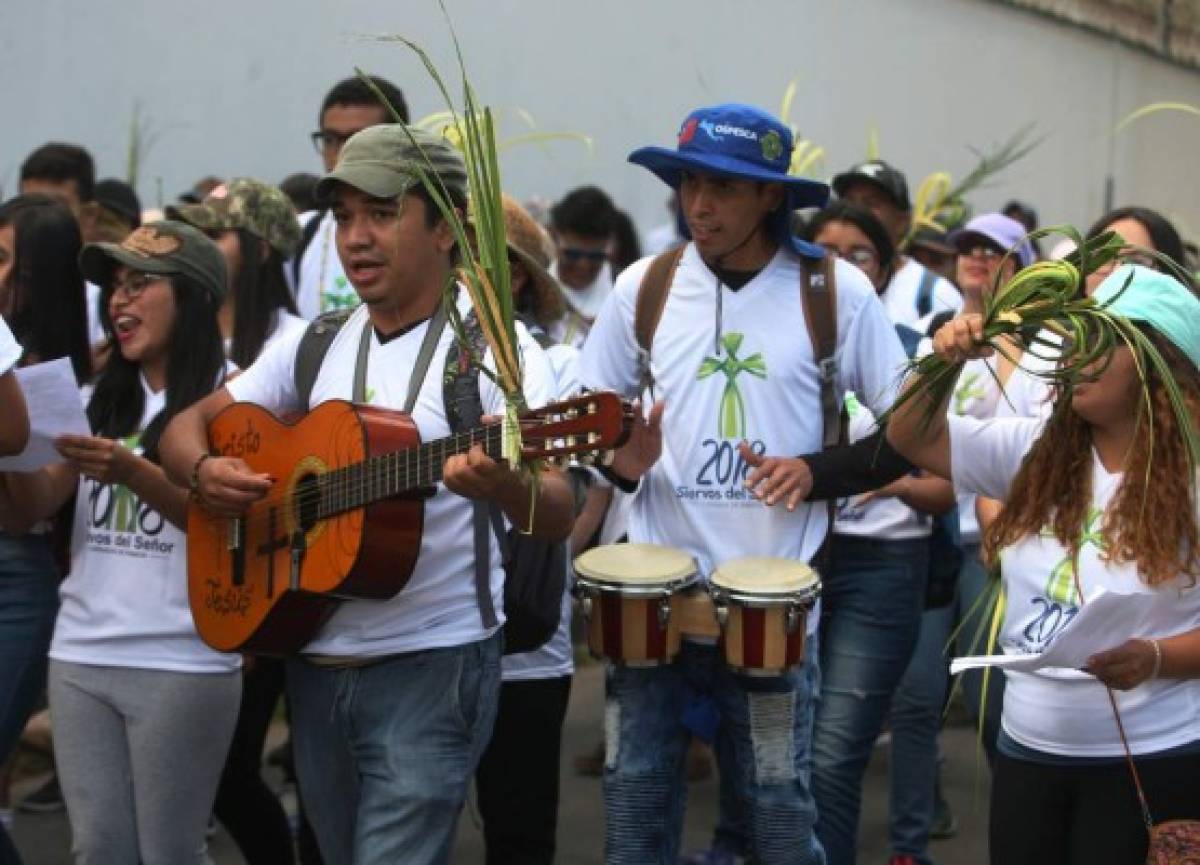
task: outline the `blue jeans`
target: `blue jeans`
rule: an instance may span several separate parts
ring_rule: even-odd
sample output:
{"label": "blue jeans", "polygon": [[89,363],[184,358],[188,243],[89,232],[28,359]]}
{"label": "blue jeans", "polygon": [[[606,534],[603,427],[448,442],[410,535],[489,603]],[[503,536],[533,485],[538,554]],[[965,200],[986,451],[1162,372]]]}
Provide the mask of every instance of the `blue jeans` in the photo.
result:
{"label": "blue jeans", "polygon": [[717,647],[686,642],[673,664],[647,668],[609,667],[606,680],[604,800],[606,817],[604,862],[608,865],[675,865],[679,855],[682,816],[685,803],[684,758],[691,735],[681,720],[685,706],[696,693],[711,695],[717,707],[726,744],[717,750],[733,763],[721,767],[722,775],[731,780],[740,813],[744,815],[748,854],[760,865],[821,865],[826,861],[814,834],[815,806],[810,790],[813,696],[820,686],[814,646],[810,644],[805,663],[779,676],[761,677],[736,674],[725,663]]}
{"label": "blue jeans", "polygon": [[923,612],[916,649],[893,699],[891,711],[891,754],[889,831],[893,853],[913,856],[920,865],[930,865],[927,849],[935,808],[935,788],[937,771],[938,739],[949,680],[947,651],[955,617],[955,604],[950,604]]}
{"label": "blue jeans", "polygon": [[499,632],[491,638],[462,646],[403,654],[361,667],[335,668],[317,666],[300,658],[289,660],[287,673],[295,762],[299,785],[324,861],[332,865],[380,865],[402,862],[406,865],[432,865],[448,862],[457,820],[478,762],[489,740],[498,703],[502,638]]}
{"label": "blue jeans", "polygon": [[927,579],[929,541],[924,538],[909,540],[886,540],[835,536],[829,574],[823,578],[821,636],[822,693],[817,708],[813,742],[813,787],[818,809],[817,833],[831,865],[855,863],[863,775],[893,694],[909,662],[917,638]]}
{"label": "blue jeans", "polygon": [[[0,761],[6,760],[12,752],[29,717],[44,691],[47,671],[47,655],[58,607],[58,572],[47,537],[40,535],[13,536],[0,531]],[[4,828],[0,824],[0,863],[20,863],[21,859]]]}

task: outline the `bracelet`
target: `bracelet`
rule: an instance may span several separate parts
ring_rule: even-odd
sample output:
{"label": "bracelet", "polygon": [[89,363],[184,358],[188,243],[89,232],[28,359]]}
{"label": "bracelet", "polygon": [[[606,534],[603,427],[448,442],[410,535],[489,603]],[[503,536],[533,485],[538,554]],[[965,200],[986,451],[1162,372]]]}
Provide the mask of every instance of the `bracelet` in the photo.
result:
{"label": "bracelet", "polygon": [[1161,670],[1163,655],[1159,641],[1154,639],[1144,638],[1143,641],[1149,644],[1152,648],[1154,652],[1154,660],[1152,670],[1149,677],[1151,679],[1158,679]]}
{"label": "bracelet", "polygon": [[198,494],[200,480],[199,475],[201,467],[205,461],[214,455],[210,452],[204,452],[194,461],[189,478],[189,489],[194,495]]}

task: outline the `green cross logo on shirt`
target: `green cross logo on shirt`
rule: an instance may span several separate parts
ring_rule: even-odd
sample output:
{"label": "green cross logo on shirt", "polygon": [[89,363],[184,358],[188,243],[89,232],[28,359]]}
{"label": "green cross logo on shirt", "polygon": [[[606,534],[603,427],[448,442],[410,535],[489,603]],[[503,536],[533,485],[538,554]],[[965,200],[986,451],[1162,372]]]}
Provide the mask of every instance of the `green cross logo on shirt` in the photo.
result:
{"label": "green cross logo on shirt", "polygon": [[[1076,587],[1074,560],[1070,553],[1053,568],[1044,593],[1048,598],[1059,603],[1076,605],[1082,602]],[[1090,545],[1102,553],[1106,548],[1106,543],[1100,528],[1100,522],[1104,511],[1094,506],[1089,507],[1080,540],[1080,548]],[[1041,537],[1053,537],[1053,533],[1046,529],[1041,532]]]}
{"label": "green cross logo on shirt", "polygon": [[954,412],[956,416],[963,416],[970,401],[984,398],[986,393],[982,385],[979,372],[966,372],[962,376],[958,385],[955,389],[953,396],[954,402]]}
{"label": "green cross logo on shirt", "polygon": [[744,400],[736,382],[737,377],[744,372],[762,379],[767,379],[767,369],[761,353],[756,353],[743,360],[736,357],[744,338],[743,334],[732,332],[724,335],[722,341],[725,357],[708,357],[703,360],[697,374],[697,380],[702,380],[718,373],[725,374],[725,383],[718,414],[718,437],[728,439],[741,439],[746,437],[746,421]]}

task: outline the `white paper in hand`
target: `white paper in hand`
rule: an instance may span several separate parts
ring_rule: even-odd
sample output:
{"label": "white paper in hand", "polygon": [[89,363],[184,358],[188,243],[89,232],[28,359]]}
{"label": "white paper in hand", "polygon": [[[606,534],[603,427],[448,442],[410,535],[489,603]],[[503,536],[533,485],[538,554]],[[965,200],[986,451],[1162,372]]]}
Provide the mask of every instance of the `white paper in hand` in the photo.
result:
{"label": "white paper in hand", "polygon": [[1092,655],[1117,647],[1132,637],[1145,635],[1150,622],[1163,621],[1163,613],[1178,602],[1177,596],[1167,588],[1145,593],[1122,594],[1101,588],[1083,604],[1079,612],[1044,652],[1039,654],[974,656],[955,658],[951,664],[951,674],[988,666],[1021,671],[1033,671],[1045,668],[1081,669]]}
{"label": "white paper in hand", "polygon": [[92,435],[80,398],[80,392],[70,360],[66,358],[59,359],[14,370],[23,392],[30,420],[30,437],[27,446],[20,454],[0,459],[0,470],[7,471],[29,472],[64,460],[53,445],[55,438],[65,434]]}

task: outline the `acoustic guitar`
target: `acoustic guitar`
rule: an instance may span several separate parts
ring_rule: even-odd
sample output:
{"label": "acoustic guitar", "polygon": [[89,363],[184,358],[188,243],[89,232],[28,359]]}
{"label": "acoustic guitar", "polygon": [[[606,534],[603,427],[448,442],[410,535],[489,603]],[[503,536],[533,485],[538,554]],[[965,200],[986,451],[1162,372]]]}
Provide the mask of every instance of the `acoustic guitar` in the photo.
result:
{"label": "acoustic guitar", "polygon": [[[286,655],[306,645],[342,599],[388,599],[403,589],[413,572],[421,545],[424,503],[440,480],[446,459],[479,444],[492,459],[501,459],[501,423],[494,423],[423,444],[412,418],[404,413],[335,400],[323,404],[291,423],[252,403],[234,403],[216,415],[208,429],[212,453],[241,458],[254,470],[276,479],[271,492],[236,519],[217,517],[195,502],[188,511],[188,583],[190,608],[202,640],[219,651]],[[632,409],[615,394],[598,392],[532,410],[521,416],[522,460],[585,461],[601,457],[622,444],[633,420]]]}

